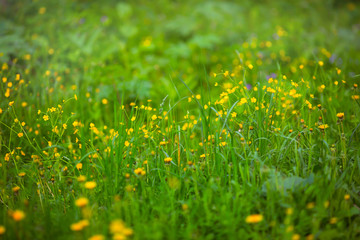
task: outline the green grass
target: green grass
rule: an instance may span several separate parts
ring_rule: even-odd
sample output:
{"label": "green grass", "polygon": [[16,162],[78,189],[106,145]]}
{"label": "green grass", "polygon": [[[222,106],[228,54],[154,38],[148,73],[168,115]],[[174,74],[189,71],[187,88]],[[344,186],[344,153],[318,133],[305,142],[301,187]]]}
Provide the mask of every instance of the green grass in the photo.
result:
{"label": "green grass", "polygon": [[295,3],[284,1],[164,1],[96,2],[71,1],[1,1],[0,7],[0,239],[295,239],[356,239],[360,237],[360,174],[359,133],[360,129],[359,80],[359,5],[351,2],[319,1],[302,1]]}

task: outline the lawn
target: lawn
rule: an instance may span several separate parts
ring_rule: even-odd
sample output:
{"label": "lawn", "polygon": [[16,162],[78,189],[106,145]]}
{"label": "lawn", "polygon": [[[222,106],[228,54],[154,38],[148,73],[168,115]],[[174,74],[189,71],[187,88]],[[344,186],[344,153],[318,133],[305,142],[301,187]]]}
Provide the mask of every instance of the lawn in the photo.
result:
{"label": "lawn", "polygon": [[203,0],[114,1],[63,0],[0,0],[0,239],[71,239],[78,240],[196,239],[325,239],[360,239],[360,3],[355,1],[311,0],[292,1],[282,0],[207,1]]}

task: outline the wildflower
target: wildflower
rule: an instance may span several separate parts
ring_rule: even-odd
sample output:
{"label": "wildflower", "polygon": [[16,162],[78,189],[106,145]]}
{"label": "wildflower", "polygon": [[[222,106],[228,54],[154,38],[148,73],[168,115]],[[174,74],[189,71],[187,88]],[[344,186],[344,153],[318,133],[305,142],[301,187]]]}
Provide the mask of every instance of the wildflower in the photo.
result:
{"label": "wildflower", "polygon": [[22,177],[26,175],[26,173],[25,172],[21,172],[17,175],[21,177]]}
{"label": "wildflower", "polygon": [[75,205],[78,207],[82,208],[86,206],[87,205],[88,205],[89,200],[87,198],[83,197],[80,198],[75,201]]}
{"label": "wildflower", "polygon": [[337,222],[337,218],[336,217],[332,217],[329,222],[331,224],[336,224]]}
{"label": "wildflower", "polygon": [[350,199],[350,195],[349,194],[345,194],[344,197],[345,200],[349,200]]}
{"label": "wildflower", "polygon": [[23,133],[19,132],[21,133],[19,133],[16,135],[20,138],[23,137]]}
{"label": "wildflower", "polygon": [[78,182],[82,182],[86,181],[86,177],[82,175],[81,175],[77,178]]}
{"label": "wildflower", "polygon": [[146,170],[145,172],[142,168],[138,168],[134,170],[134,172],[136,175],[140,175],[144,176],[146,174]]}
{"label": "wildflower", "polygon": [[168,157],[164,159],[165,164],[166,163],[170,163],[172,160],[172,158],[170,157]]}
{"label": "wildflower", "polygon": [[307,204],[306,207],[307,209],[311,209],[315,207],[315,203],[313,202],[311,202]]}
{"label": "wildflower", "polygon": [[14,103],[14,101],[10,101],[12,102],[9,102],[9,106],[12,106]]}
{"label": "wildflower", "polygon": [[96,182],[92,181],[87,181],[89,182],[86,182],[84,186],[85,186],[86,189],[91,189],[89,190],[93,189],[97,186]]}
{"label": "wildflower", "polygon": [[339,120],[342,120],[344,117],[344,113],[340,112],[341,113],[337,113],[337,115],[336,115]]}
{"label": "wildflower", "polygon": [[102,99],[102,104],[106,105],[107,103],[108,105],[108,100],[105,98]]}
{"label": "wildflower", "polygon": [[15,193],[19,191],[20,189],[20,187],[18,186],[16,186],[12,188],[12,191]]}
{"label": "wildflower", "polygon": [[136,120],[136,117],[134,115],[131,119],[132,122]]}
{"label": "wildflower", "polygon": [[10,97],[10,90],[11,89],[7,88],[5,94],[3,95],[7,98]]}
{"label": "wildflower", "polygon": [[0,235],[2,235],[6,232],[6,228],[4,226],[0,225]]}
{"label": "wildflower", "polygon": [[151,118],[152,120],[156,120],[157,118],[158,117],[154,114]]}
{"label": "wildflower", "polygon": [[18,222],[19,221],[23,220],[25,217],[25,213],[23,211],[19,210],[15,210],[12,214],[12,218],[16,221]]}
{"label": "wildflower", "polygon": [[103,240],[106,238],[104,236],[99,234],[100,235],[95,235],[89,238],[88,240]]}
{"label": "wildflower", "polygon": [[292,240],[299,240],[300,239],[300,235],[299,234],[295,234],[292,236]]}
{"label": "wildflower", "polygon": [[127,147],[130,145],[129,141],[125,141],[124,145]]}
{"label": "wildflower", "polygon": [[49,116],[48,115],[44,115],[43,118],[44,121],[48,121],[49,120]]}
{"label": "wildflower", "polygon": [[286,211],[287,216],[288,215],[292,215],[293,213],[293,208],[287,208]]}
{"label": "wildflower", "polygon": [[246,223],[252,224],[254,223],[258,223],[262,221],[263,220],[263,216],[260,214],[255,214],[251,215],[250,214],[247,218],[246,216]]}
{"label": "wildflower", "polygon": [[328,124],[321,124],[320,126],[319,124],[319,129],[323,131],[327,128],[328,128]]}
{"label": "wildflower", "polygon": [[247,99],[245,98],[241,98],[240,103],[240,105],[247,103]]}
{"label": "wildflower", "polygon": [[41,7],[39,10],[39,14],[42,15],[46,12],[46,8],[45,7]]}
{"label": "wildflower", "polygon": [[[110,224],[110,231],[113,235],[114,233],[114,239],[126,239],[126,237],[130,236],[133,234],[133,230],[131,228],[127,228],[122,220],[116,219],[117,220],[113,220]],[[122,238],[119,237],[121,236]]]}
{"label": "wildflower", "polygon": [[313,240],[314,239],[314,235],[310,234],[306,236],[306,240]]}
{"label": "wildflower", "polygon": [[79,163],[75,165],[77,166],[75,167],[79,170],[83,170],[82,169],[83,164],[82,163]]}
{"label": "wildflower", "polygon": [[323,66],[324,64],[324,62],[322,61],[318,61],[319,66]]}
{"label": "wildflower", "polygon": [[70,229],[73,231],[80,231],[84,229],[85,227],[89,225],[89,221],[87,220],[82,220],[76,223],[72,224],[71,223]]}

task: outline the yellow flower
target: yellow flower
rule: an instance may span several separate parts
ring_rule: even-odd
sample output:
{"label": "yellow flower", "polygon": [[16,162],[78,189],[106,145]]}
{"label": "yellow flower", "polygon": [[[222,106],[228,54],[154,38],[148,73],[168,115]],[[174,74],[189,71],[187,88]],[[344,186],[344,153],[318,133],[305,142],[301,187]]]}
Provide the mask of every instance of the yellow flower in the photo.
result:
{"label": "yellow flower", "polygon": [[293,208],[287,208],[286,211],[287,216],[288,215],[292,215],[293,213]]}
{"label": "yellow flower", "polygon": [[82,182],[86,181],[86,177],[83,175],[81,175],[77,178],[78,182]]}
{"label": "yellow flower", "polygon": [[80,198],[75,201],[75,205],[81,208],[85,207],[88,203],[89,201],[87,198],[83,197]]}
{"label": "yellow flower", "polygon": [[246,222],[251,224],[255,223],[258,223],[262,221],[263,220],[263,216],[260,214],[252,214],[254,215],[250,215],[246,218]]}
{"label": "yellow flower", "polygon": [[315,207],[315,203],[313,202],[309,202],[306,206],[307,209],[313,209]]}
{"label": "yellow flower", "polygon": [[2,235],[6,232],[6,228],[4,226],[0,225],[0,235]]}
{"label": "yellow flower", "polygon": [[10,95],[10,90],[11,89],[7,88],[5,94],[4,95],[7,99]]}
{"label": "yellow flower", "polygon": [[44,121],[48,121],[49,120],[49,116],[48,115],[44,115],[43,117]]}
{"label": "yellow flower", "polygon": [[25,172],[21,172],[17,175],[21,177],[22,177],[26,175],[26,173]]}
{"label": "yellow flower", "polygon": [[18,186],[16,186],[12,188],[12,191],[15,193],[19,191],[20,189],[20,187]]}
{"label": "yellow flower", "polygon": [[86,182],[84,186],[85,186],[86,189],[91,189],[89,190],[93,189],[97,186],[96,182],[92,181],[87,181],[89,182]]}
{"label": "yellow flower", "polygon": [[70,229],[73,231],[80,231],[84,229],[85,227],[89,225],[89,221],[87,220],[82,220],[76,223],[72,224],[71,223]]}
{"label": "yellow flower", "polygon": [[337,222],[337,218],[336,217],[332,217],[329,222],[331,224],[336,224]]}
{"label": "yellow flower", "polygon": [[299,240],[300,239],[300,235],[299,234],[295,234],[292,236],[292,240]]}
{"label": "yellow flower", "polygon": [[151,118],[153,119],[151,120],[156,120],[157,118],[158,117],[154,114]]}
{"label": "yellow flower", "polygon": [[351,199],[350,198],[350,196],[351,195],[348,194],[344,195],[344,199],[347,200]]}
{"label": "yellow flower", "polygon": [[119,219],[112,221],[110,225],[110,232],[113,234],[117,233],[121,233],[124,230],[125,226],[122,220],[117,220]]}
{"label": "yellow flower", "polygon": [[319,129],[324,130],[327,128],[328,128],[328,124],[321,124],[320,126],[319,124]]}
{"label": "yellow flower", "polygon": [[78,163],[76,166],[77,169],[80,170],[82,169],[83,164],[82,163]]}
{"label": "yellow flower", "polygon": [[172,160],[172,158],[170,157],[168,157],[164,159],[165,164],[166,163],[170,163]]}
{"label": "yellow flower", "polygon": [[341,113],[337,113],[336,117],[337,115],[337,119],[338,117],[341,121],[344,117],[344,113],[340,112]]}
{"label": "yellow flower", "polygon": [[134,115],[131,119],[131,121],[135,121],[136,119],[136,117]]}
{"label": "yellow flower", "polygon": [[87,240],[103,240],[106,238],[102,235],[95,235],[91,237]]}
{"label": "yellow flower", "polygon": [[143,177],[146,173],[142,168],[138,168],[134,170],[134,173],[137,175],[143,175]]}
{"label": "yellow flower", "polygon": [[102,99],[102,104],[106,105],[107,103],[108,105],[108,100],[105,98]]}
{"label": "yellow flower", "polygon": [[39,14],[41,15],[45,13],[46,12],[46,8],[45,7],[41,7],[39,10]]}
{"label": "yellow flower", "polygon": [[247,103],[247,99],[245,98],[241,98],[240,103],[240,105]]}
{"label": "yellow flower", "polygon": [[21,132],[17,134],[19,138],[23,137],[23,132],[22,134]]}
{"label": "yellow flower", "polygon": [[16,221],[20,221],[24,219],[25,217],[25,213],[23,211],[19,210],[15,210],[12,214],[12,218]]}
{"label": "yellow flower", "polygon": [[127,236],[131,236],[133,234],[133,230],[131,228],[127,228],[122,220],[116,219],[117,220],[113,220],[110,225],[110,231],[113,235],[114,233],[114,239],[126,239]]}
{"label": "yellow flower", "polygon": [[127,147],[130,145],[129,141],[125,141],[124,145]]}

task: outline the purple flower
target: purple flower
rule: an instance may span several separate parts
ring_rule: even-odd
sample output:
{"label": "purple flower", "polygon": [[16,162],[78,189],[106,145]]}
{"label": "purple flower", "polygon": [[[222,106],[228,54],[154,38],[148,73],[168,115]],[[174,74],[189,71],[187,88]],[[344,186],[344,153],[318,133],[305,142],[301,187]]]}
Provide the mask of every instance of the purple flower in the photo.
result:
{"label": "purple flower", "polygon": [[106,22],[108,19],[108,17],[106,16],[102,16],[100,20],[102,23]]}
{"label": "purple flower", "polygon": [[337,57],[335,54],[332,54],[332,55],[329,60],[331,62],[329,63],[334,63]]}
{"label": "purple flower", "polygon": [[269,80],[271,78],[275,79],[277,76],[277,74],[275,73],[271,73],[271,74],[266,76],[266,79]]}
{"label": "purple flower", "polygon": [[251,90],[252,89],[252,85],[250,84],[246,84],[246,86],[247,90]]}

